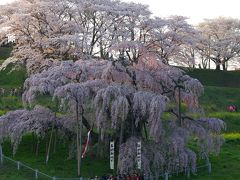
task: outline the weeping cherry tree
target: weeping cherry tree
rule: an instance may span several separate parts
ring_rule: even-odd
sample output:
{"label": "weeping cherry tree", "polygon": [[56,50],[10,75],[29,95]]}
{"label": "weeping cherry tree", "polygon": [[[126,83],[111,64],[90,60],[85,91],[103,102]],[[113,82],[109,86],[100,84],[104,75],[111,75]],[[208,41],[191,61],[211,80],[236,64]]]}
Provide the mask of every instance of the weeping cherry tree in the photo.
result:
{"label": "weeping cherry tree", "polygon": [[[119,149],[118,170],[121,173],[129,173],[137,170],[136,161],[136,143],[142,140],[142,164],[141,171],[149,175],[162,173],[181,172],[188,170],[196,173],[196,167],[197,159],[213,153],[218,153],[223,140],[221,136],[221,130],[225,128],[225,123],[219,119],[205,117],[202,109],[198,103],[198,98],[203,92],[203,87],[199,81],[190,77],[183,71],[177,68],[169,66],[163,63],[153,54],[148,54],[140,57],[137,64],[129,65],[119,60],[111,61],[93,59],[63,62],[41,73],[30,76],[25,83],[25,91],[23,95],[23,100],[26,104],[30,103],[40,94],[47,94],[60,100],[67,111],[75,114],[76,125],[72,131],[76,133],[76,137],[78,164],[78,172],[80,175],[82,124],[83,120],[85,120],[84,126],[89,128],[89,124],[94,124],[97,128],[97,132],[100,138],[105,142],[110,137],[116,140]],[[188,109],[183,112],[179,113],[179,103],[185,103]],[[197,150],[189,149],[188,144],[193,141],[196,141]],[[197,119],[190,116],[194,112]],[[181,90],[177,89],[181,84]]]}

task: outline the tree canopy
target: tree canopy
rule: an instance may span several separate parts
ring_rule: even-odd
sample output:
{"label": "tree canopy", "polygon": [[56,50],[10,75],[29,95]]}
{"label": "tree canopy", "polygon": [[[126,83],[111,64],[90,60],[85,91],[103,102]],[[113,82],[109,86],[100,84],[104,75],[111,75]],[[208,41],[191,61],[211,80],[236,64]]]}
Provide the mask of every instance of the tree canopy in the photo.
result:
{"label": "tree canopy", "polygon": [[[187,169],[196,172],[197,158],[206,157],[211,153],[218,153],[223,140],[221,136],[221,130],[225,128],[225,123],[219,119],[206,117],[198,101],[199,96],[203,93],[203,86],[198,80],[186,75],[184,71],[168,64],[179,60],[186,64],[192,57],[190,48],[197,46],[196,38],[200,33],[187,23],[184,17],[174,16],[167,19],[157,18],[150,18],[150,12],[144,5],[111,0],[69,0],[65,1],[57,0],[21,0],[13,6],[1,6],[1,26],[7,26],[10,32],[16,34],[17,39],[13,55],[26,65],[29,75],[24,84],[23,102],[28,110],[19,110],[8,113],[0,118],[0,127],[1,141],[6,137],[10,136],[15,150],[25,132],[34,132],[41,137],[51,128],[56,129],[72,140],[78,163],[78,174],[80,175],[82,138],[83,128],[89,129],[95,126],[94,132],[98,137],[98,143],[107,142],[111,139],[115,140],[119,149],[118,158],[118,171],[123,174],[137,170],[136,162],[137,158],[137,142],[142,141],[142,171],[146,174],[155,174],[178,171],[182,172]],[[53,98],[62,113],[58,114],[49,108],[37,106],[31,110],[38,95],[46,95]],[[196,149],[188,147],[189,143],[195,143]],[[186,110],[182,111],[182,104],[187,106]]]}

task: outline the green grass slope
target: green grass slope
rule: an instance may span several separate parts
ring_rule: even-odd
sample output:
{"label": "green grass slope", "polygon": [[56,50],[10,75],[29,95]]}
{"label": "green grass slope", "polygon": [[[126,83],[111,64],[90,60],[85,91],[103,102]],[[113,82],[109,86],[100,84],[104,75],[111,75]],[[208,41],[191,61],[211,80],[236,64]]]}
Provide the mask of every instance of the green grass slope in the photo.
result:
{"label": "green grass slope", "polygon": [[230,105],[237,105],[240,109],[240,88],[219,87],[214,86],[205,86],[204,89],[204,93],[200,98],[200,104],[204,106],[205,111],[210,112],[223,111],[227,111],[227,107]]}
{"label": "green grass slope", "polygon": [[2,62],[10,56],[12,49],[11,47],[0,47],[0,64],[1,66]]}
{"label": "green grass slope", "polygon": [[13,64],[9,64],[5,70],[0,71],[0,88],[10,89],[11,88],[17,88],[22,87],[24,82],[26,78],[26,69],[22,67],[16,67],[15,71],[14,69],[13,71]]}
{"label": "green grass slope", "polygon": [[[11,88],[17,88],[22,87],[27,75],[26,70],[25,68],[20,66],[20,64],[18,67],[14,67],[14,65],[13,64],[9,64],[5,70],[0,71],[0,88],[10,89]],[[12,49],[11,47],[0,47],[0,64],[1,66],[2,62],[10,56]],[[15,70],[12,69],[14,68]]]}
{"label": "green grass slope", "polygon": [[192,70],[188,70],[187,73],[191,76],[195,78],[200,80],[203,84],[205,86],[209,86],[228,87],[240,87],[240,71],[222,71],[210,70],[198,69],[194,69]]}

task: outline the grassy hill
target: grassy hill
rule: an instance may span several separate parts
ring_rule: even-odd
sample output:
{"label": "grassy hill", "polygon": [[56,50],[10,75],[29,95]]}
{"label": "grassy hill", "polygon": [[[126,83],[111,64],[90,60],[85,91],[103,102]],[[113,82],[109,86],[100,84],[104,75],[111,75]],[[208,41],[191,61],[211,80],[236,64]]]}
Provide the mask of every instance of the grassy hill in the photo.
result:
{"label": "grassy hill", "polygon": [[[205,111],[210,112],[222,111],[226,111],[228,106],[231,105],[237,105],[240,109],[240,88],[225,87],[209,86],[205,86],[204,89],[204,93],[200,98],[200,103],[204,106],[205,110]],[[239,78],[240,80],[240,75]]]}
{"label": "grassy hill", "polygon": [[191,76],[195,78],[200,80],[204,86],[209,86],[226,87],[235,87],[239,88],[240,86],[240,71],[222,71],[210,70],[198,69],[195,69],[191,70],[187,70],[187,73]]}
{"label": "grassy hill", "polygon": [[[25,68],[18,65],[16,68],[13,64],[9,64],[5,70],[0,71],[0,88],[10,89],[13,88],[17,88],[22,87],[25,80],[27,76]],[[0,47],[0,64],[1,66],[2,62],[10,56],[12,49],[11,47]]]}
{"label": "grassy hill", "polygon": [[192,70],[186,71],[190,76],[199,80],[204,86],[204,93],[200,98],[200,103],[204,108],[207,113],[222,112],[223,112],[227,111],[227,107],[230,105],[235,105],[240,108],[240,71],[221,71],[209,70],[196,69]]}
{"label": "grassy hill", "polygon": [[11,47],[0,47],[0,64],[1,66],[2,62],[10,56],[12,49]]}
{"label": "grassy hill", "polygon": [[27,76],[26,70],[25,68],[20,66],[20,65],[13,70],[13,64],[9,64],[4,70],[0,71],[0,88],[10,89],[13,88],[17,88],[22,87],[25,80]]}

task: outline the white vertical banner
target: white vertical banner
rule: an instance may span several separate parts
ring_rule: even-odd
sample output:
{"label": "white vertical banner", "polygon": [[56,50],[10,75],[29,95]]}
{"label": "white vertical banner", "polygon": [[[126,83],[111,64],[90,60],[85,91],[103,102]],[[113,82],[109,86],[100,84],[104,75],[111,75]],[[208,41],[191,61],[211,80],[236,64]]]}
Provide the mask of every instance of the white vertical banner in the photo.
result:
{"label": "white vertical banner", "polygon": [[140,169],[141,169],[141,141],[137,142],[137,168]]}
{"label": "white vertical banner", "polygon": [[114,170],[114,141],[111,141],[110,144],[110,169],[113,170]]}

